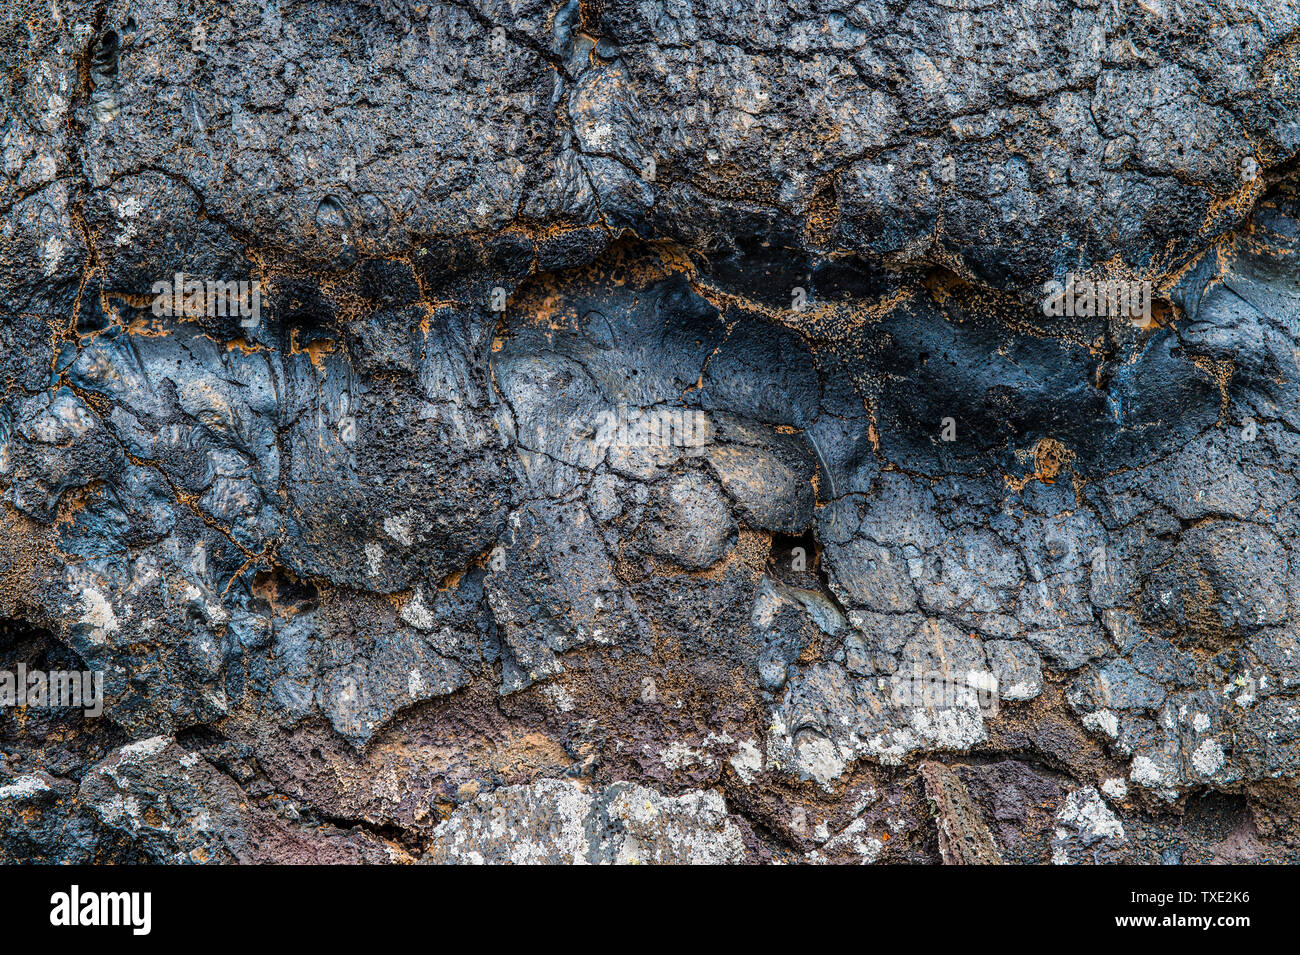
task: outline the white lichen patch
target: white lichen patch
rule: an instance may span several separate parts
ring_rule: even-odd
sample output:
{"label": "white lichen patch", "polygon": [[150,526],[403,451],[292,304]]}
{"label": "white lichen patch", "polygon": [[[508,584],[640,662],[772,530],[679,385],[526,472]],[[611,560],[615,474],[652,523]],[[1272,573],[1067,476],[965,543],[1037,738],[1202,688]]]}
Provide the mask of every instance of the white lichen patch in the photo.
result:
{"label": "white lichen patch", "polygon": [[1117,800],[1122,800],[1126,798],[1128,794],[1128,787],[1125,779],[1116,777],[1105,780],[1101,785],[1101,791],[1110,798]]}
{"label": "white lichen patch", "polygon": [[1194,751],[1191,758],[1192,764],[1196,771],[1203,777],[1211,777],[1223,767],[1225,760],[1225,754],[1217,740],[1212,738],[1202,741]]}
{"label": "white lichen patch", "polygon": [[375,541],[368,541],[364,546],[364,552],[366,559],[368,572],[370,576],[378,576],[381,564],[384,558],[384,552],[381,546]]}
{"label": "white lichen patch", "polygon": [[58,236],[51,236],[46,239],[41,248],[41,258],[44,277],[52,277],[58,272],[66,247],[65,243]]}
{"label": "white lichen patch", "polygon": [[1112,711],[1103,709],[1091,713],[1085,714],[1082,721],[1086,728],[1095,732],[1100,732],[1113,739],[1117,739],[1119,732],[1118,716]]}
{"label": "white lichen patch", "polygon": [[810,778],[828,792],[834,792],[834,784],[843,774],[847,765],[847,761],[835,743],[825,737],[813,736],[799,740],[795,747],[795,765],[803,778]]}
{"label": "white lichen patch", "polygon": [[853,821],[841,832],[825,841],[823,848],[808,854],[810,861],[819,862],[829,853],[849,851],[858,856],[860,864],[871,864],[877,861],[883,850],[884,844],[880,839],[868,834],[868,826],[865,820],[858,818]]}
{"label": "white lichen patch", "polygon": [[66,574],[66,588],[74,603],[70,605],[64,603],[64,610],[83,630],[87,639],[93,644],[104,644],[110,634],[120,631],[120,623],[111,601],[101,588],[107,583],[92,571],[81,567],[68,567]]}
{"label": "white lichen patch", "polygon": [[546,686],[543,691],[545,695],[559,713],[570,713],[575,707],[575,700],[565,687],[557,683],[553,683]]}
{"label": "white lichen patch", "polygon": [[110,203],[119,221],[119,226],[117,234],[114,239],[114,244],[120,247],[128,244],[137,236],[137,226],[133,220],[140,213],[142,206],[140,199],[132,194],[121,198],[114,197],[110,199]]}
{"label": "white lichen patch", "polygon": [[171,743],[171,737],[160,735],[125,745],[119,750],[120,762],[131,763],[143,761],[159,754]]}
{"label": "white lichen patch", "polygon": [[413,511],[408,510],[399,515],[386,517],[383,522],[383,531],[391,538],[404,546],[411,546],[414,542],[415,529],[414,522],[418,515]]}
{"label": "white lichen patch", "polygon": [[428,631],[435,629],[435,619],[432,612],[426,604],[422,586],[417,586],[410,600],[399,609],[399,617],[404,621],[419,630]]}
{"label": "white lichen patch", "polygon": [[749,785],[763,769],[763,760],[762,753],[754,741],[741,741],[736,752],[729,760],[731,766],[744,784]]}
{"label": "white lichen patch", "polygon": [[81,622],[89,627],[91,642],[103,643],[108,634],[119,630],[120,625],[109,599],[102,593],[92,588],[86,588],[81,594]]}
{"label": "white lichen patch", "polygon": [[435,829],[429,861],[469,863],[562,864],[675,864],[738,863],[746,858],[740,829],[730,817],[721,793],[695,790],[671,798],[649,788],[622,782],[591,792],[578,782],[546,779],[527,785],[502,787],[458,809]]}
{"label": "white lichen patch", "polygon": [[1107,838],[1125,840],[1125,833],[1121,822],[1102,799],[1100,793],[1092,786],[1070,793],[1057,815],[1058,822],[1072,826],[1082,833],[1095,839]]}
{"label": "white lichen patch", "polygon": [[689,746],[679,740],[660,750],[660,760],[664,767],[670,770],[679,770],[699,765],[712,765],[716,762],[706,750]]}
{"label": "white lichen patch", "polygon": [[26,775],[17,778],[14,782],[0,788],[0,800],[10,800],[27,799],[44,792],[48,792],[52,789],[45,780],[36,775]]}
{"label": "white lichen patch", "polygon": [[1052,864],[1068,864],[1072,861],[1070,849],[1089,849],[1103,842],[1118,844],[1126,841],[1126,835],[1121,821],[1105,802],[1096,788],[1088,787],[1069,793],[1057,813],[1052,849]]}
{"label": "white lichen patch", "polygon": [[1177,798],[1178,775],[1175,769],[1166,763],[1164,758],[1158,759],[1143,755],[1137,755],[1130,764],[1129,777],[1130,781],[1151,791],[1153,795],[1165,801],[1172,801]]}

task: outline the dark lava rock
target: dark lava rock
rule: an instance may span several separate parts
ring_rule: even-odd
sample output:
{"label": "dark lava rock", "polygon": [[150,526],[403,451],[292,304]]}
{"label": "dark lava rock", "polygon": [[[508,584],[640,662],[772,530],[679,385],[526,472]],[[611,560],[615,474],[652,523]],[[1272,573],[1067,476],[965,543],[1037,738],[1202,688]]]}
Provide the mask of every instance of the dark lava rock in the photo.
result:
{"label": "dark lava rock", "polygon": [[[15,0],[0,27],[0,303],[0,860],[54,862],[1015,862],[1296,861],[1299,696],[1300,209],[1294,7],[1272,0],[1130,4],[582,2],[177,4]],[[18,670],[96,676],[94,700],[15,697]]]}

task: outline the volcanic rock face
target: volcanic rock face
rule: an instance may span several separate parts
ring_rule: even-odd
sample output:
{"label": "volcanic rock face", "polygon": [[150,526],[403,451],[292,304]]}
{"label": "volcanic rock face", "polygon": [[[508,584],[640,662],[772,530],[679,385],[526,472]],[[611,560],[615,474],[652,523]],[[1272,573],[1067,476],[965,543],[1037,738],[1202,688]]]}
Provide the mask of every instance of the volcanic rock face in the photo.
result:
{"label": "volcanic rock face", "polygon": [[[13,2],[3,16],[0,139],[0,675],[0,811],[0,858],[6,861],[393,862],[1275,862],[1300,860],[1296,781],[1300,768],[1300,178],[1300,17],[1283,2],[667,2]],[[15,696],[20,672],[97,674],[102,710]]]}

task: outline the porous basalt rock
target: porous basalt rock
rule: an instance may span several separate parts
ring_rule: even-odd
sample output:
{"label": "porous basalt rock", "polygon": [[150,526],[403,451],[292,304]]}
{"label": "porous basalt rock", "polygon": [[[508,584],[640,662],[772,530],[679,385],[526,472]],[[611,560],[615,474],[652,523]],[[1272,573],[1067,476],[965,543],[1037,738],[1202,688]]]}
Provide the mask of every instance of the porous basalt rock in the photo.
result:
{"label": "porous basalt rock", "polygon": [[[1295,516],[1300,425],[1300,196],[1296,9],[1280,2],[1122,4],[581,2],[339,3],[16,0],[0,31],[0,308],[0,665],[102,673],[105,711],[0,707],[0,860],[64,862],[1296,862],[1300,740],[1300,527]],[[1052,315],[1042,296],[1075,280],[1139,286],[1150,310]],[[255,313],[156,307],[189,279],[257,288]]]}

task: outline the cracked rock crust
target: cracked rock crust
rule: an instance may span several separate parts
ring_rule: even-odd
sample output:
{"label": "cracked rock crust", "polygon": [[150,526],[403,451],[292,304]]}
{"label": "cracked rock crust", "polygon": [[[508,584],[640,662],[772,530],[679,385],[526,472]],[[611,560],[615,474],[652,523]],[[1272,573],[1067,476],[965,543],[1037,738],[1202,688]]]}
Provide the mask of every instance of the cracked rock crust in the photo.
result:
{"label": "cracked rock crust", "polygon": [[[0,24],[0,293],[0,667],[103,673],[104,717],[48,708],[0,709],[0,860],[52,862],[1294,862],[1300,744],[1300,526],[1296,521],[1300,304],[1296,10],[1282,3],[659,3],[19,2]],[[1151,283],[1154,317],[1045,317],[1038,291],[1066,275]],[[260,284],[259,318],[156,312],[153,286],[176,275]]]}

